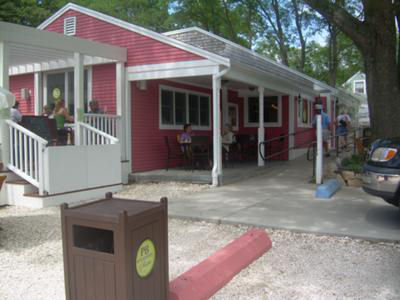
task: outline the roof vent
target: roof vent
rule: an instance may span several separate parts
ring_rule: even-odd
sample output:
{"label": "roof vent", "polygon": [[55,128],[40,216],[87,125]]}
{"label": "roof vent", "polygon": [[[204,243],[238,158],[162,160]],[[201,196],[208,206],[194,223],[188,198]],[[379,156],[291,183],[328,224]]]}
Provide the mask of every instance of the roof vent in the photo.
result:
{"label": "roof vent", "polygon": [[64,19],[64,34],[67,35],[75,35],[76,33],[76,18],[75,16],[73,17],[69,17]]}

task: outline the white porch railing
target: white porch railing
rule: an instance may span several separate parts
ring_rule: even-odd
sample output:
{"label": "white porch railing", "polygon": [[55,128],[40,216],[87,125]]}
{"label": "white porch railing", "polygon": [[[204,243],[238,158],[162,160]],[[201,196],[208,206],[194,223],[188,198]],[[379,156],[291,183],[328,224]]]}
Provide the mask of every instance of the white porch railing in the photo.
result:
{"label": "white porch railing", "polygon": [[121,116],[105,114],[85,114],[84,117],[84,123],[88,124],[93,127],[99,130],[119,139],[121,139]]}
{"label": "white porch railing", "polygon": [[48,142],[46,140],[30,131],[14,122],[10,120],[6,120],[9,130],[9,136],[10,154],[8,168],[19,176],[38,188],[40,196],[44,194],[44,185],[45,181],[44,174],[44,157],[43,152]]}
{"label": "white porch railing", "polygon": [[78,122],[78,127],[80,139],[80,145],[98,145],[115,144],[119,143],[119,139],[96,128],[88,124],[80,122]]}

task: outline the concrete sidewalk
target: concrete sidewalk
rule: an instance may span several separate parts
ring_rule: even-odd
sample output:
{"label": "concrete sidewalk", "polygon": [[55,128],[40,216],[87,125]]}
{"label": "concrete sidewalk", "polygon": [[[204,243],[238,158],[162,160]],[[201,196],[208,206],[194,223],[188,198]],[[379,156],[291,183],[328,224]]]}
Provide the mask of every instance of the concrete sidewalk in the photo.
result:
{"label": "concrete sidewalk", "polygon": [[170,216],[225,223],[251,225],[264,227],[285,229],[302,232],[346,236],[371,240],[394,241],[400,241],[400,212],[395,207],[385,203],[382,199],[370,196],[358,188],[343,187],[330,199],[314,199],[316,185],[308,183],[311,176],[312,164],[303,157],[294,161],[286,162],[279,166],[275,166],[266,174],[238,183],[224,186],[170,201],[169,206],[169,212]]}

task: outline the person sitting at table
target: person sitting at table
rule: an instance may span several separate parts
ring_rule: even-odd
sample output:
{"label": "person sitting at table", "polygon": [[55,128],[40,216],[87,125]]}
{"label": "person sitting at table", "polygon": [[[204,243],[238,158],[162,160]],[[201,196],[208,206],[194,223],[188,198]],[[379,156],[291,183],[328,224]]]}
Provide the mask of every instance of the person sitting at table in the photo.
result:
{"label": "person sitting at table", "polygon": [[90,111],[88,112],[91,114],[104,114],[104,111],[101,109],[100,109],[98,101],[94,100],[92,100],[89,104]]}
{"label": "person sitting at table", "polygon": [[222,129],[221,138],[222,145],[226,152],[229,152],[230,148],[230,146],[236,142],[235,136],[233,132],[232,131],[232,126],[229,124],[225,124],[225,127]]}
{"label": "person sitting at table", "polygon": [[10,109],[11,119],[13,122],[20,123],[22,119],[22,115],[20,111],[19,110],[19,102],[17,101],[16,100],[14,106]]}
{"label": "person sitting at table", "polygon": [[55,106],[54,113],[54,119],[56,120],[57,128],[57,132],[58,136],[59,144],[64,145],[68,144],[67,143],[68,137],[68,133],[69,133],[67,129],[65,129],[65,122],[73,122],[74,118],[69,114],[67,109],[65,107],[65,101],[61,99],[57,101]]}
{"label": "person sitting at table", "polygon": [[181,146],[182,153],[183,152],[186,156],[188,158],[192,157],[191,156],[191,146],[190,148],[191,142],[191,136],[192,128],[190,123],[186,123],[183,128],[184,132],[182,134],[178,135],[178,142]]}
{"label": "person sitting at table", "polygon": [[54,104],[52,108],[52,105],[46,105],[43,107],[43,111],[42,116],[45,116],[49,118],[49,119],[53,119],[54,117],[53,113],[54,111]]}

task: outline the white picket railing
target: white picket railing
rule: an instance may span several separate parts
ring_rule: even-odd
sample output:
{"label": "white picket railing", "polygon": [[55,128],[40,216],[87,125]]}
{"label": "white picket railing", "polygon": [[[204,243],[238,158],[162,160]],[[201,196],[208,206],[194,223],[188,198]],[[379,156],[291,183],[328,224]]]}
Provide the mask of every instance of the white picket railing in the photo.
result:
{"label": "white picket railing", "polygon": [[78,126],[80,141],[80,145],[98,145],[115,144],[119,143],[119,139],[96,128],[88,124],[80,122],[78,122]]}
{"label": "white picket railing", "polygon": [[45,148],[48,143],[46,140],[30,131],[14,122],[10,120],[6,120],[9,130],[9,136],[10,154],[8,166],[9,169],[33,185],[38,187],[40,196],[44,194],[44,186],[45,182],[44,173],[44,155],[43,153]]}
{"label": "white picket railing", "polygon": [[121,138],[121,116],[105,114],[85,114],[84,117],[84,123],[88,124],[93,127],[99,130],[119,139]]}

